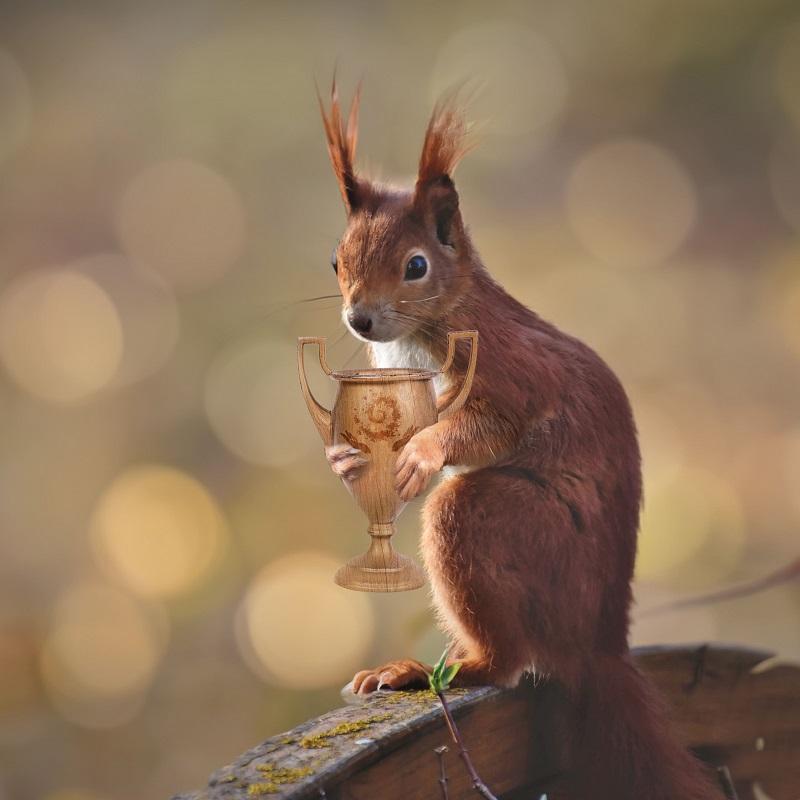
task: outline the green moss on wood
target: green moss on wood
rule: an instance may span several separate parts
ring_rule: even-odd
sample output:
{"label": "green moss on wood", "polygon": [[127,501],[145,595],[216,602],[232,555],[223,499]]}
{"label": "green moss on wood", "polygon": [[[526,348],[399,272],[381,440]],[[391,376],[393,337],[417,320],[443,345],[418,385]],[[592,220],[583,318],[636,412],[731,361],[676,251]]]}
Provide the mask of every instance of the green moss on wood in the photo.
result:
{"label": "green moss on wood", "polygon": [[380,696],[379,702],[389,704],[401,704],[410,701],[416,704],[427,703],[436,700],[436,695],[429,689],[424,690],[404,690],[394,691]]}
{"label": "green moss on wood", "polygon": [[327,729],[307,736],[300,740],[300,745],[305,748],[314,749],[324,748],[330,746],[330,739],[334,737],[353,734],[364,730],[374,724],[388,720],[394,716],[390,713],[383,713],[360,720],[341,723],[332,728]]}
{"label": "green moss on wood", "polygon": [[261,782],[257,783],[249,784],[247,791],[248,796],[253,797],[269,794],[277,794],[280,790],[280,786],[272,782]]}
{"label": "green moss on wood", "polygon": [[272,783],[279,784],[293,783],[303,778],[313,774],[314,770],[310,767],[301,767],[293,768],[283,767],[270,763],[266,763],[255,766],[257,770],[263,773],[265,778]]}

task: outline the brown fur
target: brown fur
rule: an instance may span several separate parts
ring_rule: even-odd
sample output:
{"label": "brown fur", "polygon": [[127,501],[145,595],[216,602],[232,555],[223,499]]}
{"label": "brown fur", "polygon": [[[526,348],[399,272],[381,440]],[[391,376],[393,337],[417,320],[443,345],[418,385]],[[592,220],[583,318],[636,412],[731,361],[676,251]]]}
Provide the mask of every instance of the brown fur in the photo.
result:
{"label": "brown fur", "polygon": [[321,96],[317,93],[331,161],[346,208],[350,210],[353,206],[353,200],[357,190],[357,182],[354,166],[358,132],[358,118],[360,99],[360,86],[356,91],[353,97],[346,123],[342,113],[337,92],[335,77],[332,84],[330,113],[326,112]]}
{"label": "brown fur", "polygon": [[461,159],[468,153],[472,146],[468,140],[468,127],[458,104],[458,94],[450,93],[438,102],[431,117],[426,131],[418,169],[418,182],[424,184],[446,176],[451,177]]}
{"label": "brown fur", "polygon": [[[507,294],[489,275],[473,247],[461,219],[452,171],[465,150],[465,125],[452,98],[436,107],[425,137],[418,181],[413,192],[370,185],[348,209],[348,226],[338,248],[338,276],[346,310],[358,302],[381,319],[384,340],[400,340],[405,351],[443,360],[448,330],[479,329],[480,347],[472,393],[461,411],[412,437],[398,460],[398,489],[405,498],[420,493],[443,465],[471,466],[471,471],[442,480],[424,504],[421,550],[432,586],[434,607],[462,665],[456,683],[514,686],[525,672],[548,675],[565,687],[584,723],[569,743],[577,750],[575,797],[605,800],[696,800],[717,796],[693,759],[674,741],[658,699],[628,657],[627,632],[641,493],[640,458],[632,412],[620,381],[592,349],[548,323]],[[405,659],[357,674],[352,689],[365,693],[384,685],[394,688],[426,685],[426,665]],[[351,168],[354,134],[332,137],[325,117],[334,168],[341,186],[344,162]],[[403,280],[405,257],[416,248],[426,253],[431,272],[424,284]],[[455,391],[466,368],[466,352],[459,352],[443,402]]]}

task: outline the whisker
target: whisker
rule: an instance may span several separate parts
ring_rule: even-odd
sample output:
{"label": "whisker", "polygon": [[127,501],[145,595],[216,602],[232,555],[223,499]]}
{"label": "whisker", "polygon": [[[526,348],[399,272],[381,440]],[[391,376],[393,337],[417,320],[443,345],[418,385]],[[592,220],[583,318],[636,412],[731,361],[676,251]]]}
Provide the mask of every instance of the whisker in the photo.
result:
{"label": "whisker", "polygon": [[386,312],[386,316],[396,321],[403,323],[408,323],[409,328],[410,326],[424,328],[432,331],[436,329],[436,326],[432,322],[409,315],[405,315],[398,313]]}
{"label": "whisker", "polygon": [[341,343],[350,332],[346,327],[341,335],[335,340],[331,346],[334,347]]}
{"label": "whisker", "polygon": [[345,362],[342,366],[342,368],[346,368],[353,360],[359,353],[364,346],[365,346],[365,342],[360,342],[357,348]]}
{"label": "whisker", "polygon": [[442,296],[441,294],[437,294],[426,298],[415,300],[400,300],[396,302],[401,303],[418,303],[425,302],[431,300],[436,299]]}
{"label": "whisker", "polygon": [[435,324],[425,320],[400,312],[387,310],[385,313],[387,317],[399,323],[407,331],[411,332],[415,330],[421,330],[432,335],[437,332],[437,328]]}
{"label": "whisker", "polygon": [[339,294],[330,294],[306,298],[304,298],[293,301],[278,303],[274,304],[268,311],[270,314],[300,305],[321,301],[334,299],[341,300],[343,295]]}
{"label": "whisker", "polygon": [[416,321],[421,322],[429,322],[425,318],[416,316],[412,313],[407,312],[396,309],[392,307],[385,308],[385,313],[389,314],[393,314],[399,317]]}
{"label": "whisker", "polygon": [[423,319],[416,316],[392,309],[386,309],[384,312],[386,316],[394,317],[394,319],[405,320],[422,323],[426,323],[428,321]]}
{"label": "whisker", "polygon": [[302,299],[294,302],[292,305],[305,303],[329,299],[341,299],[342,295],[340,294],[329,294],[331,295],[326,295],[309,298]]}
{"label": "whisker", "polygon": [[[332,294],[300,299],[289,302],[276,304],[267,308],[263,314],[260,314],[259,319],[268,319],[274,315],[302,305],[328,300],[342,300],[341,294]],[[336,307],[337,303],[328,307],[331,308]],[[320,308],[328,308],[326,307],[317,307]]]}
{"label": "whisker", "polygon": [[[222,332],[222,341],[227,342],[235,338],[243,336],[256,329],[266,321],[281,313],[314,303],[329,300],[341,300],[341,294],[333,294],[301,299],[296,301],[268,306],[263,312],[256,309],[254,318],[245,321],[240,318],[233,323],[224,325]],[[311,306],[315,312],[321,311],[326,312],[340,307],[341,303],[334,303],[326,305],[317,305]]]}

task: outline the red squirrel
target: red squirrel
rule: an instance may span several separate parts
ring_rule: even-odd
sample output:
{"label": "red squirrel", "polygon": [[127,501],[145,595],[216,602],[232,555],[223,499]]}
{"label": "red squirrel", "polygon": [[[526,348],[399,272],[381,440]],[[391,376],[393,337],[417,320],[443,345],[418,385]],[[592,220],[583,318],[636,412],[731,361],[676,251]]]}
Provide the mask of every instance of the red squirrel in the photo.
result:
{"label": "red squirrel", "polygon": [[[347,227],[331,258],[342,295],[344,323],[357,338],[366,342],[375,366],[433,368],[445,358],[448,331],[477,329],[481,339],[471,396],[460,411],[414,435],[397,461],[396,490],[405,501],[419,495],[442,468],[459,468],[440,481],[424,503],[421,551],[432,589],[433,605],[461,668],[453,684],[514,687],[525,673],[543,674],[562,685],[574,702],[582,724],[573,733],[575,797],[584,800],[695,800],[720,796],[697,761],[673,738],[660,698],[629,657],[627,634],[642,487],[637,435],[629,401],[616,375],[590,347],[545,321],[507,293],[487,272],[463,223],[452,173],[470,147],[464,115],[454,94],[438,102],[426,129],[415,187],[406,189],[371,182],[354,169],[360,91],[344,116],[334,82],[329,110],[320,102],[329,153],[347,213]],[[408,658],[356,673],[351,686],[354,693],[427,686],[430,667]],[[327,458],[336,474],[351,480],[366,461],[364,455],[345,443],[327,448]],[[466,352],[459,352],[447,382],[436,391],[440,407],[452,399],[466,368]]]}

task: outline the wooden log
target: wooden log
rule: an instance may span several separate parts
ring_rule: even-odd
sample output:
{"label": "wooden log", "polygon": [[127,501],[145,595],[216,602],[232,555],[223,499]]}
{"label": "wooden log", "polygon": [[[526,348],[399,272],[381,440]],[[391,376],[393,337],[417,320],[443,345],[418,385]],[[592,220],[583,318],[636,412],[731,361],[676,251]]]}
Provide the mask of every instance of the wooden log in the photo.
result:
{"label": "wooden log", "polygon": [[[338,709],[263,742],[213,774],[206,789],[177,796],[173,800],[242,800],[261,797],[342,800],[424,800],[441,797],[440,776],[444,765],[449,800],[463,800],[476,796],[448,734],[438,699],[426,692],[379,693],[358,704]],[[742,648],[706,646],[640,648],[635,654],[639,666],[654,680],[673,709],[677,730],[687,745],[712,766],[728,765],[741,799],[753,797],[756,784],[774,800],[796,800],[800,795],[800,667],[779,663],[771,654]],[[569,723],[567,706],[556,683],[524,684],[512,691],[486,687],[448,692],[451,708],[480,775],[495,794],[509,800],[547,791],[551,800],[559,795],[560,778],[569,770],[569,754],[558,745],[567,739],[562,730]]]}

